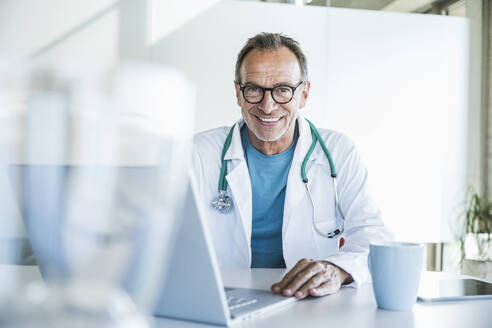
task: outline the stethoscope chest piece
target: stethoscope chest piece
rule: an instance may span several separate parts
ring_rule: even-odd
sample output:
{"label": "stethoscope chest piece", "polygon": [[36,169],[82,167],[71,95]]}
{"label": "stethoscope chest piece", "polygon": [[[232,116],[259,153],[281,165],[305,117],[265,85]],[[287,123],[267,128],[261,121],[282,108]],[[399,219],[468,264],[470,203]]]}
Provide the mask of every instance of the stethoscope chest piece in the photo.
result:
{"label": "stethoscope chest piece", "polygon": [[225,191],[221,190],[219,190],[219,195],[212,200],[211,205],[213,208],[224,214],[225,214],[229,213],[232,209],[232,200],[228,195],[227,196]]}

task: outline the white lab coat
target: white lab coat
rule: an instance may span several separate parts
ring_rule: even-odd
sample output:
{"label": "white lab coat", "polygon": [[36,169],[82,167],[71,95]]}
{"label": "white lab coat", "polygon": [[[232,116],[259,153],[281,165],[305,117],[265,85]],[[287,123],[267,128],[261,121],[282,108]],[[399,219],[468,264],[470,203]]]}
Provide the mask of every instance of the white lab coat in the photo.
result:
{"label": "white lab coat", "polygon": [[[293,267],[301,258],[307,258],[330,261],[351,274],[354,280],[352,287],[371,280],[367,264],[368,247],[370,242],[392,239],[392,233],[383,225],[380,212],[371,199],[367,184],[367,171],[360,158],[359,153],[351,141],[339,132],[323,129],[318,129],[333,158],[337,172],[341,207],[346,218],[344,235],[345,245],[339,250],[339,238],[326,238],[316,232],[312,223],[312,206],[301,177],[301,164],[312,142],[310,127],[300,113],[297,120],[299,135],[287,181],[282,231],[283,255],[287,268]],[[210,202],[218,195],[218,185],[221,166],[221,152],[230,127],[222,127],[197,134],[194,138],[193,163],[193,173],[198,193],[199,201],[204,202],[204,212],[219,264],[223,268],[250,267],[251,260],[252,206],[252,188],[247,164],[242,146],[240,129],[244,122],[241,118],[235,126],[231,143],[225,157],[228,163],[228,173],[226,177],[228,184],[227,194],[231,196],[233,201],[233,210],[227,214],[222,214],[210,206]],[[318,143],[308,162],[306,170],[315,203],[318,219],[318,225],[323,231],[330,232],[335,230],[335,197],[329,163]]]}

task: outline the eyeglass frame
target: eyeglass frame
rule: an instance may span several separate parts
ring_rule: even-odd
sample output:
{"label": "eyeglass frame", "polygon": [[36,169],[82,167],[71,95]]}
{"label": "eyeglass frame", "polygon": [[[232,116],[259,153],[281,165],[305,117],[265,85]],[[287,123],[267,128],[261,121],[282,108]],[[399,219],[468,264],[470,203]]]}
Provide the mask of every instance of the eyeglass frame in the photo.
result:
{"label": "eyeglass frame", "polygon": [[[302,80],[295,86],[285,85],[278,85],[272,88],[264,88],[254,84],[253,85],[258,88],[262,90],[262,96],[260,100],[256,102],[250,102],[246,97],[244,93],[244,89],[249,85],[242,85],[238,83],[239,87],[244,99],[250,104],[257,104],[261,103],[264,99],[266,91],[270,91],[271,96],[275,103],[280,104],[286,104],[290,102],[293,98],[294,94],[298,87],[304,83],[306,82]],[[273,90],[280,87],[287,87],[291,89],[292,91],[291,97],[288,101],[284,102],[278,102],[275,98],[273,94]]]}

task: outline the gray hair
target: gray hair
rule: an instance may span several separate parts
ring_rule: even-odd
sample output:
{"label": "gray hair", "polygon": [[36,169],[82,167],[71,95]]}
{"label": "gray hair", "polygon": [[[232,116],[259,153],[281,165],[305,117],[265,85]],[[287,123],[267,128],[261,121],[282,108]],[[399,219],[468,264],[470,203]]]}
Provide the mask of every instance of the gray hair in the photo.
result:
{"label": "gray hair", "polygon": [[239,53],[237,59],[235,69],[235,79],[237,83],[241,83],[240,70],[245,57],[252,49],[263,50],[276,50],[283,46],[292,51],[297,58],[301,69],[301,77],[303,81],[308,81],[308,77],[307,60],[297,41],[280,33],[271,33],[263,32],[249,39]]}

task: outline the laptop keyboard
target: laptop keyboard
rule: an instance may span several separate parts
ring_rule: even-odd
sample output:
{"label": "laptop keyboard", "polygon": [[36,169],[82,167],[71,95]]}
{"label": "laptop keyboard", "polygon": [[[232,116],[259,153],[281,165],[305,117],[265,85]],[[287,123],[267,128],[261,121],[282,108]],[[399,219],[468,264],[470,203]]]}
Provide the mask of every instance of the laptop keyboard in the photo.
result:
{"label": "laptop keyboard", "polygon": [[248,305],[253,304],[257,302],[257,299],[250,299],[238,297],[230,296],[228,296],[227,299],[228,305],[230,310],[234,310]]}

